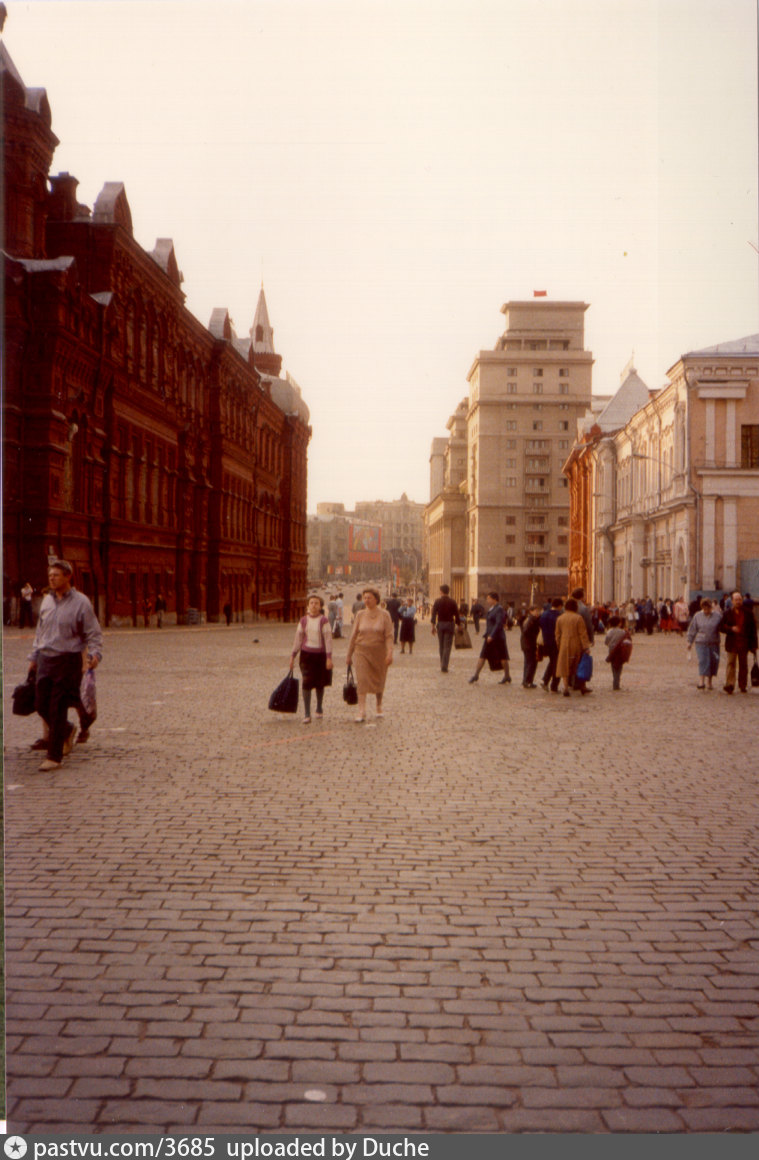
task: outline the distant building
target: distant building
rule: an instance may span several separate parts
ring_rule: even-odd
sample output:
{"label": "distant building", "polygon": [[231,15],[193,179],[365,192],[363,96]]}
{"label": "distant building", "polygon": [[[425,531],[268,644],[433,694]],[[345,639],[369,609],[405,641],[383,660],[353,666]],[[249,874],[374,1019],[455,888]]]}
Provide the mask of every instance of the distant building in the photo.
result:
{"label": "distant building", "polygon": [[[738,586],[743,591],[759,592],[759,335],[752,336],[685,354],[667,372],[669,382],[640,405],[625,422],[623,412],[610,416],[610,431],[595,430],[575,446],[564,468],[571,482],[573,529],[587,528],[593,549],[589,572],[593,600],[620,602],[633,598],[692,598],[697,594],[717,596]],[[579,543],[572,560],[579,559]]]}
{"label": "distant building", "polygon": [[226,309],[215,310],[207,329],[184,306],[183,280],[171,239],[159,239],[152,251],[143,250],[134,237],[129,203],[122,183],[106,182],[92,210],[76,201],[77,180],[67,173],[48,176],[57,142],[45,90],[26,88],[4,46],[0,44],[4,129],[5,222],[4,413],[4,569],[12,589],[29,580],[38,589],[45,585],[48,558],[62,555],[75,565],[75,578],[106,624],[142,623],[159,592],[167,603],[166,621],[218,620],[228,602],[237,620],[260,616],[290,619],[303,613],[306,593],[306,491],[309,414],[296,383],[280,378],[281,358],[275,351],[262,289],[250,338],[238,339]]}
{"label": "distant building", "polygon": [[467,453],[467,417],[469,405],[465,397],[447,423],[450,436],[446,439],[437,438],[433,440],[430,459],[430,502],[425,511],[425,557],[429,592],[435,596],[443,584],[448,585],[455,599],[461,602],[466,592],[467,502],[466,473]]}
{"label": "distant building", "polygon": [[308,540],[309,574],[312,583],[343,577],[355,580],[382,579],[391,582],[400,579],[402,571],[409,572],[414,579],[420,577],[422,557],[422,516],[424,505],[412,502],[404,493],[398,501],[363,501],[356,503],[354,511],[347,511],[342,503],[324,502],[317,504],[317,513],[308,517]]}
{"label": "distant building", "polygon": [[[569,480],[570,501],[569,591],[582,586],[588,599],[598,602],[612,598],[600,594],[612,590],[612,555],[608,538],[609,514],[606,493],[602,496],[599,489],[603,485],[608,491],[612,477],[605,465],[599,473],[598,463],[606,464],[607,457],[614,454],[614,436],[650,398],[649,389],[638,375],[631,360],[622,373],[620,387],[611,398],[594,399],[592,407],[577,421],[577,438],[563,468]],[[595,519],[598,512],[603,518]]]}
{"label": "distant building", "polygon": [[569,552],[569,493],[562,467],[573,440],[577,419],[590,407],[592,356],[584,347],[584,302],[555,302],[544,298],[509,302],[502,307],[507,326],[493,351],[480,351],[468,373],[469,394],[448,422],[450,434],[445,451],[435,439],[430,462],[433,490],[443,477],[443,488],[431,495],[425,517],[431,591],[440,580],[450,585],[454,598],[471,600],[489,590],[499,591],[503,600],[524,602],[532,594],[542,599],[566,593]]}
{"label": "distant building", "polygon": [[389,501],[360,501],[355,504],[355,519],[380,527],[382,544],[382,575],[387,577],[400,576],[401,571],[410,572],[417,578],[421,570],[423,551],[424,525],[424,504],[411,501],[404,491],[399,500]]}

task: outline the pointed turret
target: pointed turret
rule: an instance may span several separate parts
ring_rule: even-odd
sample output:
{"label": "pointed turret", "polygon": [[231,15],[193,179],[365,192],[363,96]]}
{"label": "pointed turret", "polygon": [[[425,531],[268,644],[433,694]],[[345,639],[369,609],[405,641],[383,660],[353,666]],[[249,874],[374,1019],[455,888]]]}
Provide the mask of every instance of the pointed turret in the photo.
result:
{"label": "pointed turret", "polygon": [[271,375],[278,377],[281,371],[282,357],[275,352],[272,328],[269,319],[263,284],[260,292],[253,325],[250,331],[251,341],[253,349],[253,359],[255,368],[264,374]]}

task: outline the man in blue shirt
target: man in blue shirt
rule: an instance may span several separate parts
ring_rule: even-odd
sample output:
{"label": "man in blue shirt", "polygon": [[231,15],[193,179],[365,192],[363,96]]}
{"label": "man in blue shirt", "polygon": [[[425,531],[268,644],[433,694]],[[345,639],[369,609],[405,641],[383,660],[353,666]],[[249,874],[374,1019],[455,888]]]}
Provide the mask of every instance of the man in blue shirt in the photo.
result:
{"label": "man in blue shirt", "polygon": [[70,753],[78,728],[68,722],[68,708],[78,705],[83,671],[83,653],[88,652],[88,668],[95,669],[102,658],[102,631],[89,599],[72,586],[73,569],[67,561],[55,560],[48,568],[49,592],[42,603],[30,661],[30,671],[36,672],[36,710],[49,727],[47,759],[39,766],[39,771],[51,771],[60,767],[63,757]]}

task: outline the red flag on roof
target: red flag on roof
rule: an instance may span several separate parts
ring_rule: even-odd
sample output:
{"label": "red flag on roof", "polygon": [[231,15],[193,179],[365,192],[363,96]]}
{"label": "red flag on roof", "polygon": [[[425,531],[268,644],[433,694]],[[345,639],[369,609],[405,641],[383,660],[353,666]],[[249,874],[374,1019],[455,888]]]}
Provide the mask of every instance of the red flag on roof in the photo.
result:
{"label": "red flag on roof", "polygon": [[547,297],[547,291],[543,290],[533,290],[533,296],[537,298],[538,297]]}

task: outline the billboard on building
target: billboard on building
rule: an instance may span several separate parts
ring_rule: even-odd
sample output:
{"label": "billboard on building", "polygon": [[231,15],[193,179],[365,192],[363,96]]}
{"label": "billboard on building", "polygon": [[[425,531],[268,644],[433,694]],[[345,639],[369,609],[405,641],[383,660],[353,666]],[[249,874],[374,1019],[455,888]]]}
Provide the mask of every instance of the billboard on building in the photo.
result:
{"label": "billboard on building", "polygon": [[381,563],[381,527],[372,525],[351,523],[348,530],[348,560],[357,563]]}

